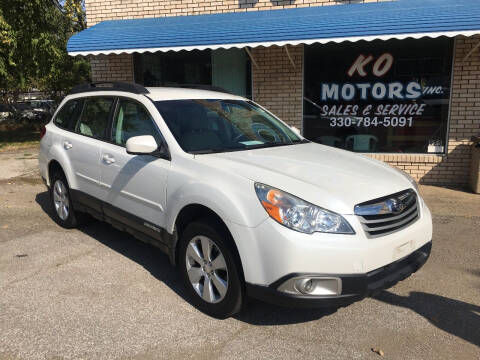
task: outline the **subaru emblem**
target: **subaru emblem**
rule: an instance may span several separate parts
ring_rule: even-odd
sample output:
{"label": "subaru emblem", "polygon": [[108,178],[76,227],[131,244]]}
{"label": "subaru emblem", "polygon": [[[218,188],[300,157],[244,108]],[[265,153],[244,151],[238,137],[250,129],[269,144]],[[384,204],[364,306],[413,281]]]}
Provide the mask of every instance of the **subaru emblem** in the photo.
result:
{"label": "subaru emblem", "polygon": [[385,204],[389,211],[394,214],[398,214],[402,212],[405,208],[405,204],[399,199],[395,198],[391,198],[387,200],[386,200]]}

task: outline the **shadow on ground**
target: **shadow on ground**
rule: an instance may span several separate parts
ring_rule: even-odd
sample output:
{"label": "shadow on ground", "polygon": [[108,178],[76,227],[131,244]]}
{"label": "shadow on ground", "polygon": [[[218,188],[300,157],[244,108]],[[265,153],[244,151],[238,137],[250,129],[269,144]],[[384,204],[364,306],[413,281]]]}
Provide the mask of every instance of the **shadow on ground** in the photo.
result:
{"label": "shadow on ground", "polygon": [[412,292],[407,296],[403,296],[397,295],[388,291],[383,291],[374,298],[378,300],[391,305],[403,307],[412,310],[426,319],[432,324],[438,328],[473,344],[480,347],[480,306],[437,295],[420,292]]}
{"label": "shadow on ground", "polygon": [[[413,310],[438,328],[457,336],[475,345],[480,346],[480,314],[480,306],[436,295],[419,292],[411,292],[409,296],[400,296],[384,290],[375,299],[391,305],[404,307]],[[105,223],[94,221],[87,225],[78,229],[108,247],[142,266],[156,278],[163,282],[186,301],[189,301],[181,280],[175,267],[171,266],[167,256],[155,247],[137,240],[128,234],[117,230]],[[235,316],[236,319],[253,325],[281,325],[308,322],[316,320],[333,313],[337,309],[289,309],[251,300],[248,305],[248,309]],[[36,201],[47,214],[51,216],[48,192],[43,192],[36,195]]]}
{"label": "shadow on ground", "polygon": [[[108,224],[93,220],[88,225],[82,226],[79,230],[120,254],[135,262],[145,268],[153,276],[164,283],[187,302],[189,302],[188,296],[184,289],[180,276],[176,268],[170,264],[168,256],[155,247],[140,241],[127,233],[116,230]],[[258,301],[250,300],[248,306],[248,310],[236,315],[235,319],[254,325],[278,325],[299,323],[317,320],[326,315],[333,313],[336,309],[319,309],[315,310],[307,309],[299,309],[292,312],[291,309],[285,308],[263,303]],[[49,202],[49,197],[48,192],[43,192],[36,195],[36,201],[47,214],[51,217],[52,212]]]}

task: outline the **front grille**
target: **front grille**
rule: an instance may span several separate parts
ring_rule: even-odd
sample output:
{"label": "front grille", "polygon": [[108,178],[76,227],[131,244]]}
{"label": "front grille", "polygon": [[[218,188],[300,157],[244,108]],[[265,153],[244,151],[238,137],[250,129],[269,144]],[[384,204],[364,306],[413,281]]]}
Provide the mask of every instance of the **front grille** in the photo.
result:
{"label": "front grille", "polygon": [[355,213],[359,218],[363,228],[368,237],[376,237],[386,235],[403,229],[415,222],[419,217],[419,209],[417,195],[413,190],[409,189],[401,192],[377,199],[366,202],[355,206]]}

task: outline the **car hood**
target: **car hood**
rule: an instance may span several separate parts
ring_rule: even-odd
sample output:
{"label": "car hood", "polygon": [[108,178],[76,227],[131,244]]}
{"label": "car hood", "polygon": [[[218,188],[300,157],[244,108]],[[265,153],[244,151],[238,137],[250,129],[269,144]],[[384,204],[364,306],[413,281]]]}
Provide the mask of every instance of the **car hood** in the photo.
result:
{"label": "car hood", "polygon": [[275,187],[299,197],[311,203],[341,214],[353,214],[354,205],[370,200],[398,192],[413,187],[408,179],[396,170],[382,162],[354,153],[314,143],[292,145],[243,151],[202,155],[196,158],[224,171],[228,171],[261,183]]}

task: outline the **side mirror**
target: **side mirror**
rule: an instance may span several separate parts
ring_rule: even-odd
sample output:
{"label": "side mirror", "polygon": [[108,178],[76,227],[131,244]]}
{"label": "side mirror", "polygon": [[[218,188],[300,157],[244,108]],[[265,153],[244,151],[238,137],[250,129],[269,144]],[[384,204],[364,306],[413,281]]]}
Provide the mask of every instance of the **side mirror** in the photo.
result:
{"label": "side mirror", "polygon": [[128,154],[137,155],[146,154],[150,154],[157,150],[158,146],[153,136],[149,135],[145,135],[143,136],[137,136],[129,138],[126,143],[126,150]]}
{"label": "side mirror", "polygon": [[297,127],[293,126],[292,125],[291,129],[293,132],[300,136],[301,136],[301,132]]}

